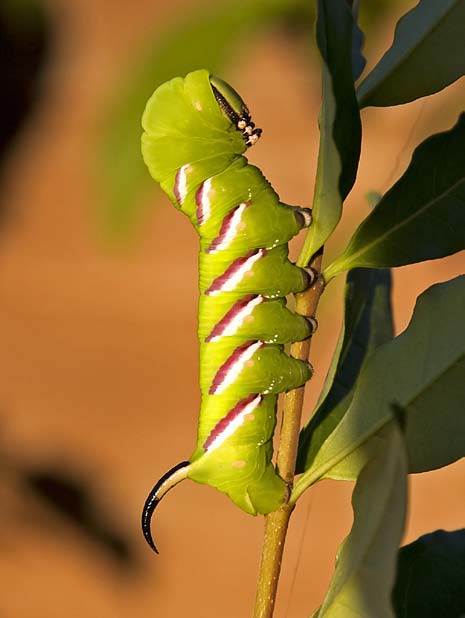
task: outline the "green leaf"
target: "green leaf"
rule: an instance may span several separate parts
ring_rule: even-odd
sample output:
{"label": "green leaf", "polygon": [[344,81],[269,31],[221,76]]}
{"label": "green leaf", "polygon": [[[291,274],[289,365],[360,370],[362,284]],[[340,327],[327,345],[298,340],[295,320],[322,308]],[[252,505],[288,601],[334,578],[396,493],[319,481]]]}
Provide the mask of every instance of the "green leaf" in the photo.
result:
{"label": "green leaf", "polygon": [[396,558],[405,522],[407,460],[402,434],[396,422],[393,421],[379,433],[382,446],[375,457],[369,461],[361,473],[355,488],[353,497],[354,522],[350,533],[343,543],[338,553],[335,572],[326,597],[318,613],[318,618],[394,618],[391,600],[391,592],[395,577]]}
{"label": "green leaf", "polygon": [[355,22],[346,0],[318,0],[318,16],[316,28],[317,43],[323,60],[322,107],[320,113],[320,143],[317,174],[313,207],[313,222],[308,232],[301,255],[297,263],[301,266],[305,266],[313,255],[325,242],[336,226],[341,216],[343,201],[351,189],[355,181],[360,154],[361,128],[358,106],[355,95],[352,59],[353,50],[357,45],[353,38],[358,36]]}
{"label": "green leaf", "polygon": [[465,275],[433,286],[419,297],[409,326],[401,335],[377,348],[364,365],[347,411],[337,427],[322,445],[309,469],[297,480],[292,495],[293,502],[311,484],[323,477],[351,480],[356,479],[367,460],[377,450],[377,432],[390,420],[393,408],[402,408],[405,412],[406,424],[405,435],[409,457],[409,472],[417,472],[435,469],[449,464],[465,455],[465,330],[463,326],[465,311]]}
{"label": "green leaf", "polygon": [[444,257],[465,248],[465,112],[454,127],[448,131],[431,136],[416,149],[408,169],[400,179],[384,196],[355,232],[343,254],[328,267],[324,274],[327,281],[340,272],[356,267],[393,267]]}
{"label": "green leaf", "polygon": [[201,9],[195,4],[192,12],[176,19],[173,27],[157,37],[133,68],[132,75],[124,75],[121,80],[122,86],[109,104],[101,129],[98,133],[97,159],[95,166],[102,191],[102,217],[105,228],[117,233],[124,232],[138,219],[143,197],[153,185],[140,154],[140,121],[146,102],[156,87],[165,81],[179,75],[183,76],[192,70],[204,67],[218,74],[228,59],[233,58],[236,50],[247,37],[255,37],[275,23],[297,20],[301,23],[311,23],[311,13],[304,0],[243,0],[215,3]]}
{"label": "green leaf", "polygon": [[302,430],[300,436],[297,464],[297,472],[299,473],[310,467],[322,444],[335,428],[348,408],[353,396],[353,388],[367,356],[377,347],[393,337],[391,297],[391,276],[389,270],[375,269],[356,269],[349,272],[347,276],[345,296],[344,321],[336,350],[315,412],[309,422]]}
{"label": "green leaf", "polygon": [[398,22],[392,46],[358,88],[358,97],[361,107],[372,105],[377,106],[386,106],[402,104],[438,92],[465,74],[465,4],[464,0],[422,0]]}
{"label": "green leaf", "polygon": [[398,555],[397,574],[393,595],[393,604],[398,618],[459,618],[465,616],[465,529],[449,532],[439,530],[421,537],[414,542],[401,548]]}

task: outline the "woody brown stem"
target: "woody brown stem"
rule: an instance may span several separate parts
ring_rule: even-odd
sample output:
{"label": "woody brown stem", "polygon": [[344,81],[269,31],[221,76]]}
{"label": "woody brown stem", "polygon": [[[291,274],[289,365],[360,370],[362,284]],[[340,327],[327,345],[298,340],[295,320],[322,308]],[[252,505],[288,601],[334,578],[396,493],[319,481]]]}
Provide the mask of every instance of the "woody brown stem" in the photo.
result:
{"label": "woody brown stem", "polygon": [[[254,618],[272,618],[273,614],[286,536],[288,525],[294,506],[286,503],[278,511],[268,514],[265,519],[265,529],[261,563],[259,572],[254,614]],[[283,417],[276,463],[279,474],[286,482],[289,488],[288,497],[292,488],[294,478],[305,386],[286,393],[284,400]],[[296,313],[308,317],[314,317],[324,285],[321,275],[317,277],[312,286],[302,293],[296,295]],[[311,337],[301,342],[291,344],[290,355],[300,360],[307,361],[309,356],[311,341]],[[319,275],[322,265],[322,250],[311,261],[310,265]]]}

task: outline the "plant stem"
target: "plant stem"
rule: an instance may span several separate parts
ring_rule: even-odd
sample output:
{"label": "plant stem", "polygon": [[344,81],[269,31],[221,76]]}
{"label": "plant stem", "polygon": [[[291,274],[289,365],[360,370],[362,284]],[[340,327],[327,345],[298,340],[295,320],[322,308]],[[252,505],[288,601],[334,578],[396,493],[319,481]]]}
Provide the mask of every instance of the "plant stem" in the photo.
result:
{"label": "plant stem", "polygon": [[[258,580],[254,614],[254,618],[271,618],[273,614],[288,524],[294,506],[286,503],[278,511],[268,514],[265,519],[265,530],[261,562]],[[294,478],[305,386],[286,393],[284,400],[283,417],[276,463],[280,475],[288,485],[290,495]],[[324,286],[323,280],[318,276],[312,286],[304,292],[296,295],[296,313],[313,318]],[[296,342],[291,345],[290,354],[297,359],[306,361],[309,355],[311,342],[311,337],[301,342]],[[322,259],[322,249],[312,260],[310,265],[317,273],[321,273]]]}
{"label": "plant stem", "polygon": [[270,618],[273,616],[274,606],[280,572],[284,543],[290,516],[294,507],[286,504],[281,509],[266,516],[265,521],[265,531],[261,562],[258,580],[254,614],[254,618]]}

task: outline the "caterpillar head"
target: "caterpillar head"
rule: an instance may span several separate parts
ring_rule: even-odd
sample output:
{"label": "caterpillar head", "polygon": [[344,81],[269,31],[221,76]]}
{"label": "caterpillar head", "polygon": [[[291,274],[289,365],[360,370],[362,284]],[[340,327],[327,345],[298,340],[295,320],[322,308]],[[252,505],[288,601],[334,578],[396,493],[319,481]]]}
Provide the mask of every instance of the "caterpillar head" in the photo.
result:
{"label": "caterpillar head", "polygon": [[227,83],[221,79],[214,76],[210,76],[210,83],[215,97],[223,113],[228,117],[238,130],[242,132],[247,147],[253,146],[260,137],[262,133],[262,129],[256,128],[254,123],[252,122],[250,113],[246,104],[235,90]]}

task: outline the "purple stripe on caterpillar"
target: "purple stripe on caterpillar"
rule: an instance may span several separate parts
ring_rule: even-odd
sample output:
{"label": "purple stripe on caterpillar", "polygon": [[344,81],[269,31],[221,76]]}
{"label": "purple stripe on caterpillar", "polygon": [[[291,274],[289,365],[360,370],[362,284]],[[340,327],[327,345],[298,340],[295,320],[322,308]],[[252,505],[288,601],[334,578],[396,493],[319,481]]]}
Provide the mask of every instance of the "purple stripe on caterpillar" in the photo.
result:
{"label": "purple stripe on caterpillar", "polygon": [[241,281],[247,272],[251,271],[255,263],[260,259],[265,256],[267,252],[266,249],[258,249],[251,251],[244,256],[237,259],[231,264],[223,274],[216,278],[205,292],[206,295],[214,295],[224,291],[233,291]]}
{"label": "purple stripe on caterpillar", "polygon": [[244,322],[244,321],[253,311],[255,307],[266,300],[262,295],[247,295],[236,302],[220,321],[216,324],[210,333],[205,339],[205,343],[217,341],[221,336],[232,336],[238,331]]}
{"label": "purple stripe on caterpillar", "polygon": [[208,453],[218,447],[242,425],[246,417],[251,414],[260,405],[263,398],[261,394],[252,394],[247,397],[239,401],[230,412],[218,422],[202,446]]}
{"label": "purple stripe on caterpillar", "polygon": [[210,254],[216,253],[220,250],[226,249],[233,241],[237,235],[239,225],[240,225],[242,215],[245,209],[251,202],[243,202],[224,217],[220,231],[218,235],[211,243],[206,252]]}
{"label": "purple stripe on caterpillar", "polygon": [[234,384],[237,378],[244,368],[247,362],[251,360],[255,352],[266,345],[263,341],[248,341],[235,349],[231,355],[221,366],[218,370],[214,378],[209,390],[210,395],[220,394],[230,386]]}

